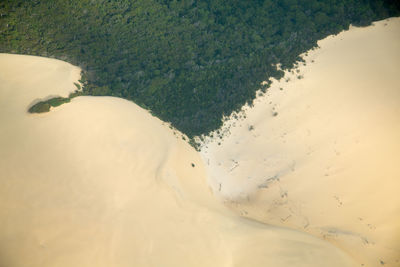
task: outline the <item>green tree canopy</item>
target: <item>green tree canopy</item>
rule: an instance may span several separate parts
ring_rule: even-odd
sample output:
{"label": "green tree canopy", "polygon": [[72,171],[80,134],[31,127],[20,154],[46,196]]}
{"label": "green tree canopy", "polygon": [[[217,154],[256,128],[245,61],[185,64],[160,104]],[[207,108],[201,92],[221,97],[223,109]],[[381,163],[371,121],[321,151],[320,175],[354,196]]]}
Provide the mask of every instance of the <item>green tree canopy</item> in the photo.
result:
{"label": "green tree canopy", "polygon": [[254,99],[261,82],[272,77],[279,78],[284,74],[275,67],[280,62],[284,68],[291,68],[296,61],[300,60],[299,55],[315,46],[318,40],[348,28],[350,23],[363,26],[376,20],[400,14],[398,1],[370,0],[208,0],[120,0],[116,1],[104,0],[2,0],[0,4],[0,52],[27,54],[53,57],[68,61],[83,68],[88,84],[83,88],[84,94],[117,96],[132,100],[151,111],[162,120],[167,121],[190,137],[207,133],[220,127],[222,115],[228,115]]}

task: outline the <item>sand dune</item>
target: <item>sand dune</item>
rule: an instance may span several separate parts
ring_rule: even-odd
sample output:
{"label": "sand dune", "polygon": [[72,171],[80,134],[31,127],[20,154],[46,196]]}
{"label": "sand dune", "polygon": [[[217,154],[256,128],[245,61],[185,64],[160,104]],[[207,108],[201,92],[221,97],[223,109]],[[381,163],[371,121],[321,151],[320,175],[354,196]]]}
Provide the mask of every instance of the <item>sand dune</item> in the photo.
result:
{"label": "sand dune", "polygon": [[79,69],[61,61],[36,57],[0,54],[0,266],[4,267],[121,266],[301,266],[354,266],[354,262],[346,253],[329,243],[304,233],[266,225],[242,218],[227,210],[212,194],[206,182],[205,169],[199,154],[163,123],[130,101],[109,97],[79,97],[45,114],[28,114],[26,110],[32,101],[52,95],[64,96],[75,89],[73,82],[79,79]]}
{"label": "sand dune", "polygon": [[[179,137],[165,124],[131,102],[113,97],[80,97],[45,114],[27,114],[27,108],[36,101],[57,95],[64,96],[75,89],[73,83],[79,79],[80,69],[61,61],[37,57],[0,54],[0,266],[10,267],[29,266],[340,266],[398,266],[400,251],[400,168],[397,163],[400,156],[400,86],[400,18],[375,23],[373,27],[355,28],[320,42],[321,49],[307,53],[307,66],[299,66],[299,73],[287,74],[281,82],[275,81],[266,95],[258,97],[253,108],[246,108],[246,118],[227,121],[225,125],[230,132],[223,140],[212,140],[198,153]],[[277,226],[271,226],[242,217],[246,217]],[[221,199],[231,208],[232,212],[221,203]],[[209,185],[219,198],[214,198]]]}
{"label": "sand dune", "polygon": [[326,240],[346,251],[363,266],[400,266],[400,107],[400,18],[392,18],[365,28],[353,28],[336,36],[327,38],[318,43],[321,48],[310,52],[305,56],[306,66],[300,63],[299,72],[287,73],[282,81],[274,81],[266,95],[258,97],[253,108],[245,107],[246,118],[228,120],[224,127],[227,136],[222,140],[209,140],[201,151],[207,167],[213,189],[234,210],[244,216],[275,225],[284,226],[306,232]]}

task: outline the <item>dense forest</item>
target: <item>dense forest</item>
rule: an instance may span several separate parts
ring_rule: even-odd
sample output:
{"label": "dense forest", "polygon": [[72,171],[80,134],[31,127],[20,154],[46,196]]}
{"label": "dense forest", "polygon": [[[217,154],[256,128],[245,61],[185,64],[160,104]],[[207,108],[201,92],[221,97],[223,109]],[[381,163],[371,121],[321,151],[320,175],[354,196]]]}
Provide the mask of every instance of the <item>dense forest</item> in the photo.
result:
{"label": "dense forest", "polygon": [[168,122],[190,137],[207,133],[220,127],[222,115],[228,115],[254,99],[256,90],[260,89],[260,83],[272,77],[280,78],[284,73],[276,67],[280,62],[283,69],[292,68],[299,59],[300,54],[316,46],[317,40],[346,29],[352,24],[362,26],[369,25],[372,21],[399,15],[400,4],[395,0],[192,0],[1,0],[0,4],[0,52],[36,55],[58,58],[79,66],[84,70],[84,82],[83,95],[107,95],[121,97],[132,100],[163,120]]}

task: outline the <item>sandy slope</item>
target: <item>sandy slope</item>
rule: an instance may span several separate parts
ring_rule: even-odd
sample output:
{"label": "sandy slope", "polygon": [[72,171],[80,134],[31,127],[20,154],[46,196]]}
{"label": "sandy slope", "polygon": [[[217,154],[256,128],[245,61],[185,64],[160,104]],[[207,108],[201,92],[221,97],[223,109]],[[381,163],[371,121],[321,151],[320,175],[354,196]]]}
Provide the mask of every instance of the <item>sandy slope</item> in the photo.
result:
{"label": "sandy slope", "polygon": [[[319,42],[320,49],[309,52],[306,60],[308,65],[299,67],[300,72],[289,73],[280,82],[275,81],[266,95],[258,97],[253,108],[246,108],[246,118],[228,120],[225,125],[230,132],[222,141],[214,140],[203,148],[202,154],[207,166],[212,187],[235,210],[245,216],[276,225],[285,226],[307,232],[327,240],[351,254],[362,266],[400,266],[400,81],[400,17],[375,23],[371,27],[353,28],[334,37],[327,38]],[[298,75],[303,75],[304,79],[297,79]]]}
{"label": "sandy slope", "polygon": [[205,170],[199,154],[186,143],[175,136],[168,126],[131,102],[111,97],[78,97],[46,114],[37,115],[25,113],[32,100],[50,95],[66,95],[75,89],[72,83],[79,78],[79,69],[61,61],[35,57],[0,54],[0,267],[118,266],[219,266],[353,266],[353,261],[349,256],[331,244],[303,233],[265,225],[242,218],[230,212],[216,200],[206,184]]}

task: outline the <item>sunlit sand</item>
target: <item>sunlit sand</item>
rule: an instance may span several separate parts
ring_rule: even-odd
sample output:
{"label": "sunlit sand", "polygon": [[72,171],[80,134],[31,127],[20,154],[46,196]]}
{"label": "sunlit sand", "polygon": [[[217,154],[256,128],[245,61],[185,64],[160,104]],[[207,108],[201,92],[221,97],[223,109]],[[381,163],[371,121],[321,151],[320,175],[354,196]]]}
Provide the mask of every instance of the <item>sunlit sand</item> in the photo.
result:
{"label": "sunlit sand", "polygon": [[275,225],[284,226],[306,232],[332,243],[350,255],[362,266],[400,266],[400,80],[400,17],[374,23],[367,28],[353,28],[336,36],[326,38],[318,43],[321,48],[310,52],[305,56],[306,66],[299,64],[299,72],[288,73],[281,81],[275,81],[265,95],[257,98],[253,108],[244,108],[246,117],[228,120],[225,124],[225,136],[222,140],[218,138],[208,142],[202,149],[202,154],[207,167],[213,191],[234,210],[241,215]]}
{"label": "sunlit sand", "polygon": [[36,101],[53,96],[66,96],[77,88],[72,84],[79,79],[79,69],[61,61],[36,57],[0,54],[0,266],[8,267],[117,266],[219,266],[332,266],[354,266],[354,261],[347,253],[334,245],[305,233],[266,225],[242,218],[225,207],[214,197],[207,184],[206,172],[200,155],[162,122],[130,101],[109,97],[79,97],[44,114],[28,114],[27,109]]}

